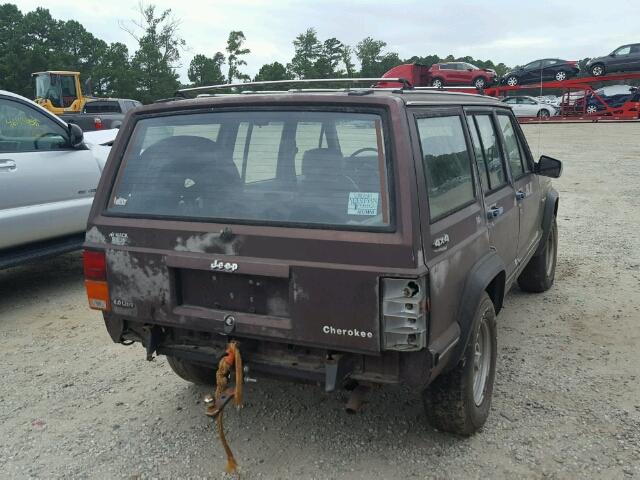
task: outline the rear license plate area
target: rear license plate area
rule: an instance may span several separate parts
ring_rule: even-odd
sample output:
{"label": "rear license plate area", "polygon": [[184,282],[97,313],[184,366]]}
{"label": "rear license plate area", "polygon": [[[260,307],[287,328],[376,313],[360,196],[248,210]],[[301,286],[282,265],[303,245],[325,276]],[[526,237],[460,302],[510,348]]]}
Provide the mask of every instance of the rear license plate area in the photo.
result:
{"label": "rear license plate area", "polygon": [[192,306],[216,310],[221,310],[288,318],[290,314],[289,309],[289,278],[282,278],[232,273],[223,273],[200,270],[176,269],[175,273],[177,300],[178,306]]}

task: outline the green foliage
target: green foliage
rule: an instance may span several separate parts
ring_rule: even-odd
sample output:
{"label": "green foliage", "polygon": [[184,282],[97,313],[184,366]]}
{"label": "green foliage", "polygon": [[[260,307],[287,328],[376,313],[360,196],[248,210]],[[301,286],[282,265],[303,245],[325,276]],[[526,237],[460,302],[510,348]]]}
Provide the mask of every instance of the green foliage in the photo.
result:
{"label": "green foliage", "polygon": [[[144,103],[149,103],[161,98],[171,97],[179,86],[178,76],[175,71],[180,55],[180,49],[185,46],[185,41],[178,36],[179,22],[171,17],[171,10],[167,9],[156,15],[155,5],[144,6],[141,2],[139,10],[142,20],[134,23],[134,28],[123,26],[124,30],[137,40],[139,47],[131,60],[131,65],[134,75],[135,86],[138,98]],[[138,35],[141,30],[142,36]]]}
{"label": "green foliage", "polygon": [[309,27],[305,32],[298,35],[293,42],[295,53],[291,61],[287,66],[288,70],[297,78],[301,79],[317,77],[316,72],[315,65],[322,52],[322,45],[317,36],[315,29]]}
{"label": "green foliage", "polygon": [[[136,47],[133,53],[120,41],[109,44],[89,33],[77,20],[62,21],[54,19],[46,8],[41,7],[24,14],[14,4],[0,4],[0,87],[32,98],[34,91],[30,73],[46,70],[68,70],[79,71],[83,81],[91,80],[92,90],[84,94],[138,99],[146,103],[171,96],[179,86],[177,71],[185,42],[179,35],[179,21],[172,17],[170,10],[158,11],[154,5],[139,4],[140,20],[120,26],[136,40]],[[393,67],[403,63],[420,63],[428,66],[441,61],[464,61],[482,68],[493,68],[502,76],[509,68],[502,63],[463,57],[428,55],[401,59],[397,53],[385,51],[387,43],[367,36],[354,47],[345,44],[335,37],[320,39],[314,28],[310,28],[293,39],[294,56],[286,66],[278,62],[263,65],[255,77],[254,81],[316,78],[363,77],[379,77]],[[192,85],[196,86],[248,80],[249,76],[241,71],[247,64],[245,57],[251,51],[245,47],[246,38],[242,31],[232,30],[229,34],[224,54],[218,51],[211,57],[197,53],[189,63],[188,78]],[[359,61],[359,70],[354,63],[353,56]],[[223,75],[224,64],[228,70]]]}
{"label": "green foliage", "polygon": [[[378,77],[385,73],[388,69],[384,69],[381,65],[383,58],[382,50],[387,46],[386,42],[379,40],[375,40],[371,37],[367,37],[357,44],[356,49],[356,55],[361,64],[360,76],[365,77]],[[392,62],[385,62],[388,64]]]}
{"label": "green foliage", "polygon": [[278,62],[275,62],[270,64],[266,64],[261,67],[258,73],[254,78],[254,81],[265,81],[288,80],[294,78],[285,66]]}
{"label": "green foliage", "polygon": [[234,79],[241,80],[249,80],[249,76],[240,72],[239,67],[247,64],[245,60],[239,57],[250,53],[250,49],[241,47],[246,39],[242,31],[231,31],[228,38],[226,50],[227,52],[228,74],[228,83],[233,83]]}
{"label": "green foliage", "polygon": [[352,52],[351,48],[334,37],[321,42],[314,28],[310,28],[298,35],[293,42],[295,54],[291,61],[287,66],[290,73],[296,78],[302,79],[315,78],[332,78],[355,74],[355,68],[351,60]]}
{"label": "green foliage", "polygon": [[[101,97],[138,98],[135,82],[129,59],[129,53],[126,45],[116,42],[109,45],[105,50],[100,62],[90,74],[90,78],[94,94]],[[85,82],[89,77],[83,76],[82,78]]]}
{"label": "green foliage", "polygon": [[195,55],[191,61],[188,71],[188,77],[194,86],[212,85],[225,83],[225,77],[220,67],[225,63],[225,57],[221,52],[217,52],[212,59],[201,54]]}

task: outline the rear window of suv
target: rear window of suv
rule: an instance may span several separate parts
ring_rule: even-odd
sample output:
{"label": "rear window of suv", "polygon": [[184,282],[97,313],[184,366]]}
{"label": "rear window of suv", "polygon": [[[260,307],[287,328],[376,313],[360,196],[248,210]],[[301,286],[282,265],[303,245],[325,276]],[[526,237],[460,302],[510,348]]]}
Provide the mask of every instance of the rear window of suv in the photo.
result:
{"label": "rear window of suv", "polygon": [[120,104],[116,101],[94,101],[86,103],[84,109],[84,113],[91,113],[95,114],[104,113],[121,113],[121,109]]}
{"label": "rear window of suv", "polygon": [[109,201],[108,212],[121,215],[147,217],[164,217],[240,223],[300,225],[361,229],[387,229],[391,226],[390,197],[383,117],[379,114],[335,111],[231,111],[184,114],[142,119],[138,121],[123,159],[117,181]]}

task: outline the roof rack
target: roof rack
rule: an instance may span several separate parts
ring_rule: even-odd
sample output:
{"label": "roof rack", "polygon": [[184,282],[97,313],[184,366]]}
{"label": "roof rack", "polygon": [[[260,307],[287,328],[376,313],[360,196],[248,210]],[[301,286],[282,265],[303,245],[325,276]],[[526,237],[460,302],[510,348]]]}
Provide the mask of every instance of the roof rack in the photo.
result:
{"label": "roof rack", "polygon": [[444,86],[440,87],[424,86],[415,86],[417,87],[412,87],[412,90],[421,90],[419,91],[428,90],[436,90],[434,91],[451,89],[458,90],[481,90],[477,87],[473,86],[452,86],[448,87]]}
{"label": "roof rack", "polygon": [[[185,93],[192,92],[201,92],[233,88],[243,88],[257,86],[288,85],[322,83],[361,83],[388,82],[401,83],[403,87],[409,89],[413,88],[410,82],[404,78],[323,78],[321,79],[310,79],[280,80],[221,84],[206,86],[182,88],[176,91],[175,96],[185,98]],[[294,89],[287,92],[304,91],[340,91],[346,89]],[[286,91],[278,91],[278,93],[285,93]],[[268,93],[275,93],[272,90]],[[264,93],[255,91],[255,93]],[[368,88],[372,88],[370,84]],[[347,86],[346,90],[350,90]]]}

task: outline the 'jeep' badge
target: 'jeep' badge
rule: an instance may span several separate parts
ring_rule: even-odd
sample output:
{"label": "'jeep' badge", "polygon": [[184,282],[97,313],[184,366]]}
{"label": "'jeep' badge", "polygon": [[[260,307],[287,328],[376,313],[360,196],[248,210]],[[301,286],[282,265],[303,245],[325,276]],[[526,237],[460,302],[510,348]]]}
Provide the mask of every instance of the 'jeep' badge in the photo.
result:
{"label": "'jeep' badge", "polygon": [[209,267],[213,270],[221,270],[225,271],[232,272],[236,271],[238,268],[238,263],[223,262],[216,259],[214,259],[214,260]]}

